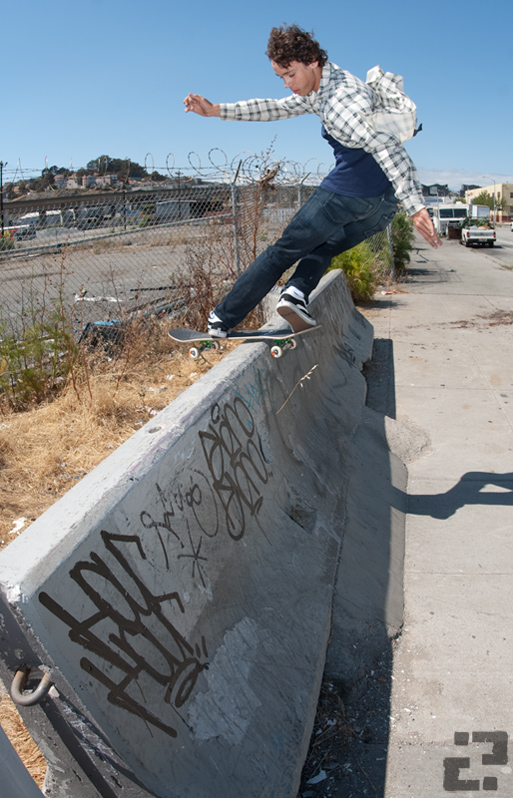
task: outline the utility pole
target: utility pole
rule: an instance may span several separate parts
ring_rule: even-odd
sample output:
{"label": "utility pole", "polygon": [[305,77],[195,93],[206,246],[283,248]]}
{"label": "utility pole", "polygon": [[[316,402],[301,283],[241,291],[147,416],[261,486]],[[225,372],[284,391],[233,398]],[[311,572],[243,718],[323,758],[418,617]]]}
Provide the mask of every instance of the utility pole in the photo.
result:
{"label": "utility pole", "polygon": [[1,239],[3,242],[4,232],[4,226],[3,203],[3,172],[4,162],[0,160],[0,217],[1,235]]}
{"label": "utility pole", "polygon": [[496,179],[489,175],[483,175],[484,178],[489,178],[487,179],[493,180],[494,187],[493,192],[493,218],[494,226],[496,226]]}

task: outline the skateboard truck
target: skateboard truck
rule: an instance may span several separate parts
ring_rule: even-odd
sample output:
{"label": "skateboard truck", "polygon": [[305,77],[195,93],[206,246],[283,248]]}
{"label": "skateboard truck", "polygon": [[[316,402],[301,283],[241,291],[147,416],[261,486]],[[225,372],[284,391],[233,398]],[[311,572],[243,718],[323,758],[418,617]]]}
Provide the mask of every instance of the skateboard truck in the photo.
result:
{"label": "skateboard truck", "polygon": [[277,358],[281,357],[285,350],[289,349],[294,350],[297,346],[297,342],[294,338],[284,339],[278,339],[272,347],[271,345],[270,352],[272,357]]}
{"label": "skateboard truck", "polygon": [[198,345],[190,348],[189,354],[192,359],[198,359],[204,350],[208,349],[214,352],[219,351],[221,347],[220,340],[206,340],[204,341],[199,341]]}

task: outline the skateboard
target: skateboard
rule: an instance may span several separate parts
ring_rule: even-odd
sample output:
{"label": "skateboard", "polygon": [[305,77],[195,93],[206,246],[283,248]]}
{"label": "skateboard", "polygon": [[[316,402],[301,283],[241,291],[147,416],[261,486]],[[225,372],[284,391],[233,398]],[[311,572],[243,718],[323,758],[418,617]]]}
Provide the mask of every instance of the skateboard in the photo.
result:
{"label": "skateboard", "polygon": [[295,349],[297,345],[296,337],[318,329],[320,325],[295,332],[289,329],[281,329],[265,331],[258,330],[244,331],[234,331],[226,338],[219,338],[203,332],[186,328],[178,328],[169,330],[169,334],[172,339],[184,343],[193,343],[197,342],[197,346],[192,346],[189,351],[190,357],[194,359],[198,358],[204,350],[219,351],[222,342],[232,340],[255,341],[268,341],[272,343],[270,350],[271,355],[275,358],[280,358],[287,349]]}

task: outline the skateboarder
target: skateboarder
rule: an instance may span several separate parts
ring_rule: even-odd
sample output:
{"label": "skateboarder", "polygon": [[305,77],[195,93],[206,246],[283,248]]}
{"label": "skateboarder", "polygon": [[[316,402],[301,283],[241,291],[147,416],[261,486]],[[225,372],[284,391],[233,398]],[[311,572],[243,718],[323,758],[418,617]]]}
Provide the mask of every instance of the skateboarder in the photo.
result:
{"label": "skateboarder", "polygon": [[388,226],[395,215],[398,201],[412,218],[416,228],[433,247],[441,245],[423,201],[416,170],[404,147],[394,135],[375,130],[366,117],[377,105],[377,96],[371,87],[329,61],[326,53],[311,35],[294,25],[271,29],[267,51],[273,70],[293,94],[282,99],[256,99],[233,103],[214,104],[200,95],[190,93],[184,100],[185,110],[207,117],[219,117],[224,120],[257,121],[272,121],[315,112],[322,120],[321,135],[334,150],[335,166],[293,218],[279,239],[260,254],[238,279],[231,290],[209,316],[208,330],[213,336],[226,337],[267,294],[285,271],[299,261],[296,269],[281,294],[276,310],[294,326],[294,318],[300,317],[303,326],[317,324],[308,311],[308,299],[334,257]]}

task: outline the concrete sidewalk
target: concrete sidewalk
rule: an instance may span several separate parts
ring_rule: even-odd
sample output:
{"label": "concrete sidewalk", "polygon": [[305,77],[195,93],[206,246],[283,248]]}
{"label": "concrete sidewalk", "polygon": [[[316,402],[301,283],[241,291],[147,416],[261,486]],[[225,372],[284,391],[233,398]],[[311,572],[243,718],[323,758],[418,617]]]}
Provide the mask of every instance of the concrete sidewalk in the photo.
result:
{"label": "concrete sidewalk", "polygon": [[394,296],[382,296],[383,308],[372,319],[376,339],[389,339],[393,346],[396,415],[421,441],[408,464],[408,512],[406,530],[404,629],[395,649],[385,798],[437,798],[452,792],[469,795],[487,789],[499,796],[513,796],[513,745],[508,764],[506,734],[513,734],[513,352],[513,272],[496,263],[501,251],[468,250],[449,240],[436,252],[419,240],[410,265],[408,282]]}

